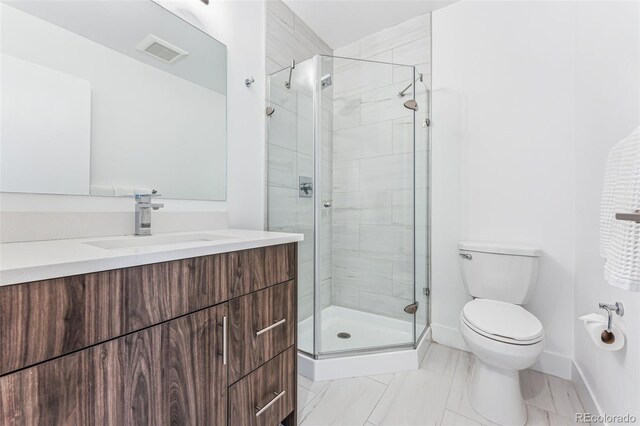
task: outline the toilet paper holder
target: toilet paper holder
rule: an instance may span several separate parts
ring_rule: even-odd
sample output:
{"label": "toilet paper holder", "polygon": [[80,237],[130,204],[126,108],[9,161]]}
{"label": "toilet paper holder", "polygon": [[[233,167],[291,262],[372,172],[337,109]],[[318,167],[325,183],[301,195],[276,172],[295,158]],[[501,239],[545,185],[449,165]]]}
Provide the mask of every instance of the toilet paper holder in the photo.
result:
{"label": "toilet paper holder", "polygon": [[625,345],[625,337],[624,332],[620,329],[619,325],[613,324],[613,312],[620,316],[624,315],[624,308],[622,303],[618,302],[614,304],[598,303],[599,308],[607,310],[607,316],[597,313],[593,313],[582,316],[578,318],[583,321],[585,329],[593,342],[598,348],[608,351],[617,351],[622,349]]}
{"label": "toilet paper holder", "polygon": [[615,304],[611,304],[599,303],[599,308],[604,309],[606,310],[608,314],[609,324],[610,326],[611,318],[611,313],[613,312],[620,316],[624,316],[624,307],[622,303],[620,302],[616,302]]}
{"label": "toilet paper holder", "polygon": [[599,303],[599,308],[607,310],[607,326],[606,330],[602,331],[601,340],[605,343],[610,344],[616,339],[612,331],[612,312],[615,312],[617,315],[622,316],[624,315],[624,308],[621,302],[617,302],[611,306],[611,304]]}

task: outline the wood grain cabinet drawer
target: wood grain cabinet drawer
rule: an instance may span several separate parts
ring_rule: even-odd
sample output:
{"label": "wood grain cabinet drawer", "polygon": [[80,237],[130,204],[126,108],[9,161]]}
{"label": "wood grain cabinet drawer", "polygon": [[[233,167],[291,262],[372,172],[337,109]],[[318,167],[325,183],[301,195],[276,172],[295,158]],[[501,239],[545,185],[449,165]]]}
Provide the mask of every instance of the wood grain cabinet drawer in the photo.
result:
{"label": "wood grain cabinet drawer", "polygon": [[273,426],[277,425],[294,410],[296,397],[295,366],[296,359],[295,348],[292,347],[233,385],[229,389],[229,425],[256,426]]}
{"label": "wood grain cabinet drawer", "polygon": [[225,255],[224,264],[228,285],[230,297],[237,297],[280,283],[296,278],[296,244],[284,244],[228,253]]}
{"label": "wood grain cabinet drawer", "polygon": [[294,344],[296,319],[295,304],[296,281],[292,280],[230,301],[229,306],[230,323],[229,328],[229,381],[233,383],[264,363]]}
{"label": "wood grain cabinet drawer", "polygon": [[227,418],[227,369],[223,362],[223,331],[224,317],[228,315],[226,303],[204,310],[158,325],[10,374],[0,377],[0,425],[28,426],[35,425],[57,426],[62,425],[148,426],[181,425],[224,425]]}
{"label": "wood grain cabinet drawer", "polygon": [[108,340],[227,300],[226,271],[222,266],[226,255],[214,255],[60,278],[29,283],[0,287],[0,375]]}
{"label": "wood grain cabinet drawer", "polygon": [[226,301],[231,297],[236,297],[296,278],[296,243],[286,244],[173,261],[0,287],[0,375],[4,374],[132,332]]}

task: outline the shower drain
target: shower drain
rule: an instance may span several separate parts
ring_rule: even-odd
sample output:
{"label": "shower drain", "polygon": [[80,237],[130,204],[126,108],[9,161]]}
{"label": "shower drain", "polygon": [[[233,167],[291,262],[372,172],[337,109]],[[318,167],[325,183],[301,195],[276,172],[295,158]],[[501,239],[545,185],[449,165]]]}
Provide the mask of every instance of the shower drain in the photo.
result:
{"label": "shower drain", "polygon": [[351,334],[346,332],[339,332],[338,334],[337,332],[337,337],[343,339],[347,339],[351,338]]}

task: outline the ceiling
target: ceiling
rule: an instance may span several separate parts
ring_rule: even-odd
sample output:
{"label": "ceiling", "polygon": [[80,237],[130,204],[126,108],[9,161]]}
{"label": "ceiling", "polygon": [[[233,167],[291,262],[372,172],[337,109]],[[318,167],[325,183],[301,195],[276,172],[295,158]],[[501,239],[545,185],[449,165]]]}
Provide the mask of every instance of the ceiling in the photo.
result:
{"label": "ceiling", "polygon": [[427,13],[454,3],[457,0],[283,0],[287,5],[323,40],[333,49],[344,46],[383,29],[397,24],[419,15]]}

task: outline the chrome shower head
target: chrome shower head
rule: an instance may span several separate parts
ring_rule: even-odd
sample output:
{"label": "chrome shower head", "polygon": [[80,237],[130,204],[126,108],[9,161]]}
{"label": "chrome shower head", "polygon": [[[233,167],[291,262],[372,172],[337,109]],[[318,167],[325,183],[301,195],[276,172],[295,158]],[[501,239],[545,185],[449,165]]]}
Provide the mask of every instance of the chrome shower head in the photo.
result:
{"label": "chrome shower head", "polygon": [[412,99],[405,102],[404,101],[404,106],[408,109],[415,111],[418,111],[418,104],[416,100]]}

